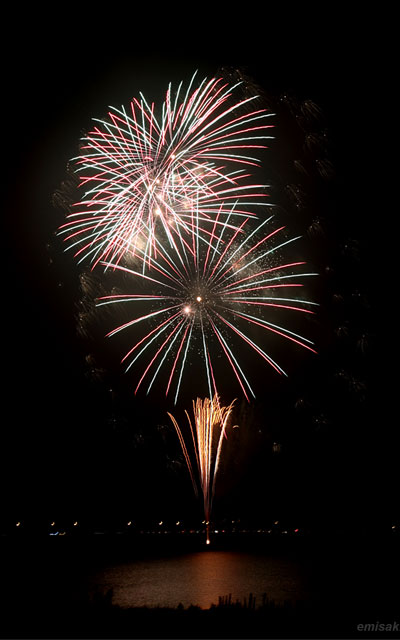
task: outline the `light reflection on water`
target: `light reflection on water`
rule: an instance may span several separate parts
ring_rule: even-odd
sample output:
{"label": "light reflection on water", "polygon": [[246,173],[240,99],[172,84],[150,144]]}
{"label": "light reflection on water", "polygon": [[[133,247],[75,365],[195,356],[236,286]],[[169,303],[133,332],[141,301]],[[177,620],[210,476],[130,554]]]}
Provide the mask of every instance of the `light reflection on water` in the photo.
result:
{"label": "light reflection on water", "polygon": [[157,606],[176,607],[180,602],[186,607],[192,604],[207,608],[213,603],[218,605],[218,598],[232,593],[232,601],[242,600],[251,593],[256,597],[256,606],[260,605],[264,592],[269,599],[278,602],[303,600],[307,598],[307,580],[300,564],[288,558],[272,557],[235,552],[213,551],[204,551],[180,556],[142,560],[108,567],[97,572],[91,578],[91,591],[113,589],[113,603],[121,607],[146,606]]}

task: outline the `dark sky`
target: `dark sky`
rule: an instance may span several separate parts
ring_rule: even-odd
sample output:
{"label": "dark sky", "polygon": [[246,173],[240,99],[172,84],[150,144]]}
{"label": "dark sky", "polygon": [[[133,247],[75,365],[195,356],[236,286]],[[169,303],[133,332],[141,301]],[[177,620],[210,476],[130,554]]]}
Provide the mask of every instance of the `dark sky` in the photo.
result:
{"label": "dark sky", "polygon": [[[282,516],[294,521],[343,520],[360,523],[395,519],[395,432],[389,416],[379,345],[374,214],[377,209],[370,190],[375,159],[369,142],[371,84],[370,51],[356,20],[343,23],[329,15],[292,24],[269,17],[234,23],[222,37],[210,25],[204,33],[180,29],[171,32],[160,25],[158,37],[102,38],[101,47],[90,19],[69,16],[68,26],[55,21],[49,29],[25,29],[3,54],[6,97],[3,101],[3,160],[5,243],[3,310],[3,416],[1,437],[3,512],[5,518],[47,520],[56,518],[119,519],[192,512],[190,484],[179,461],[179,451],[161,402],[133,402],[129,383],[113,373],[97,381],[90,377],[85,359],[91,349],[76,336],[75,316],[78,302],[78,271],[71,258],[61,254],[54,233],[63,216],[52,204],[52,195],[64,178],[67,161],[76,153],[79,138],[93,117],[101,116],[109,105],[124,104],[139,91],[155,99],[169,82],[189,78],[197,67],[200,74],[212,75],[222,66],[242,69],[279,107],[285,126],[285,150],[275,151],[284,169],[279,191],[288,197],[287,185],[303,184],[309,200],[294,224],[304,228],[314,262],[321,273],[321,314],[316,329],[320,355],[298,360],[287,383],[267,378],[267,388],[256,405],[237,414],[250,426],[228,450],[235,479],[231,477],[227,458],[219,499],[220,515],[258,518]],[[328,151],[321,156],[334,170],[333,177],[315,177],[306,184],[293,170],[293,163],[304,151],[304,136],[314,130],[328,131]],[[311,99],[324,115],[304,130],[290,111],[290,95],[298,106]],[[283,443],[279,457],[271,455],[272,441]],[[286,211],[297,211],[289,198]]]}

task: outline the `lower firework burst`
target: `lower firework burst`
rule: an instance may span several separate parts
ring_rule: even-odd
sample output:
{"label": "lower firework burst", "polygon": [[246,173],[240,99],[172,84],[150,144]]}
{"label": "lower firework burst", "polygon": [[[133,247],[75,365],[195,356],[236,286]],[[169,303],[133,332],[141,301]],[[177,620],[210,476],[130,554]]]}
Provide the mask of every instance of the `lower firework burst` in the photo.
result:
{"label": "lower firework burst", "polygon": [[[218,227],[217,219],[210,242],[204,244],[194,240],[192,249],[170,254],[160,243],[157,249],[157,260],[151,257],[148,271],[117,265],[104,265],[112,271],[123,272],[138,292],[138,279],[142,292],[105,296],[98,299],[98,305],[122,305],[133,309],[133,317],[108,333],[110,337],[122,332],[128,336],[132,331],[132,342],[122,361],[136,376],[135,394],[143,386],[150,392],[156,380],[164,373],[166,395],[173,391],[175,404],[184,379],[192,366],[202,370],[207,387],[207,394],[211,399],[220,387],[220,381],[228,376],[236,381],[247,400],[255,394],[243,361],[247,360],[249,353],[262,359],[279,374],[287,375],[270,354],[279,340],[315,352],[311,342],[281,321],[282,314],[300,315],[313,313],[312,308],[315,304],[301,294],[306,278],[317,275],[306,270],[304,261],[291,261],[284,257],[288,248],[300,237],[288,237],[283,226],[274,225],[272,215],[256,227],[247,229],[248,219],[234,230],[228,223]],[[220,370],[221,359],[227,366]]]}

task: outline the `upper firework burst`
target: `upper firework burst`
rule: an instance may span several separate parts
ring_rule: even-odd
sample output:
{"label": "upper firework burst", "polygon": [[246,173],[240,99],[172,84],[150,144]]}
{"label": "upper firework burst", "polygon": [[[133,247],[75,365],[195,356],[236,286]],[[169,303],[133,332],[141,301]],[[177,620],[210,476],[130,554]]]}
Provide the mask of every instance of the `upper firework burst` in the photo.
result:
{"label": "upper firework burst", "polygon": [[82,140],[81,154],[74,160],[74,168],[80,177],[79,189],[85,189],[83,198],[73,205],[65,223],[59,228],[70,248],[74,248],[76,257],[91,263],[93,267],[101,261],[117,264],[128,254],[141,255],[144,263],[157,252],[157,238],[179,250],[192,245],[196,233],[203,242],[211,242],[215,219],[227,216],[240,221],[240,216],[254,215],[254,207],[266,204],[266,185],[255,185],[250,179],[249,168],[260,165],[254,154],[264,146],[270,126],[265,119],[272,115],[264,109],[254,109],[251,105],[256,95],[236,102],[233,95],[238,84],[230,86],[221,79],[204,80],[194,89],[195,73],[185,91],[180,83],[174,95],[170,85],[158,116],[153,102],[150,106],[141,93],[140,100],[133,98],[128,108],[111,108],[106,119],[93,121],[99,123]]}

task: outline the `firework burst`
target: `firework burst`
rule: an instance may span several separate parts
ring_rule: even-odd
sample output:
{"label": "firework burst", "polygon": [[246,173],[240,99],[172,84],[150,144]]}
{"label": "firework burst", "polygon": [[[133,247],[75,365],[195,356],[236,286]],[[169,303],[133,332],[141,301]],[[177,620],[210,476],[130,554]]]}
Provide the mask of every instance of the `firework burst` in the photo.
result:
{"label": "firework burst", "polygon": [[[135,332],[134,341],[122,360],[128,370],[134,370],[137,377],[135,394],[143,384],[149,393],[161,371],[168,371],[165,382],[165,394],[174,393],[175,404],[188,366],[200,364],[206,379],[208,396],[212,398],[220,387],[215,365],[217,360],[223,359],[247,400],[256,396],[242,362],[244,350],[257,355],[270,365],[277,373],[286,375],[283,369],[269,354],[278,339],[314,352],[311,341],[278,322],[276,313],[310,315],[315,304],[301,294],[306,279],[314,274],[305,269],[304,261],[285,259],[286,250],[300,237],[287,237],[284,227],[274,225],[272,216],[255,227],[247,230],[248,219],[235,230],[227,223],[218,228],[218,219],[215,220],[211,243],[205,244],[194,240],[192,251],[170,252],[161,243],[157,243],[157,260],[149,257],[149,269],[145,272],[120,265],[104,264],[113,272],[121,272],[136,285],[136,293],[104,296],[98,300],[98,305],[121,305],[132,314],[131,318],[108,333],[110,337],[122,332]],[[138,280],[142,291],[137,292]]]}
{"label": "firework burst", "polygon": [[272,115],[264,109],[251,109],[250,104],[257,96],[235,101],[234,96],[237,84],[230,86],[221,79],[205,79],[194,89],[195,73],[185,91],[181,82],[174,95],[170,84],[159,116],[153,104],[148,104],[142,94],[140,100],[133,98],[128,108],[111,108],[107,117],[96,121],[96,126],[83,138],[80,155],[73,159],[75,171],[80,177],[80,190],[85,190],[83,198],[72,206],[66,223],[60,227],[59,232],[80,261],[87,260],[93,267],[102,261],[117,264],[127,255],[141,254],[145,263],[157,254],[157,239],[173,247],[191,244],[193,235],[207,239],[218,212],[219,220],[231,215],[233,202],[235,217],[254,215],[253,208],[265,203],[267,185],[249,184],[248,168],[260,165],[254,153],[265,146],[266,130],[273,126],[266,123],[266,118]]}

